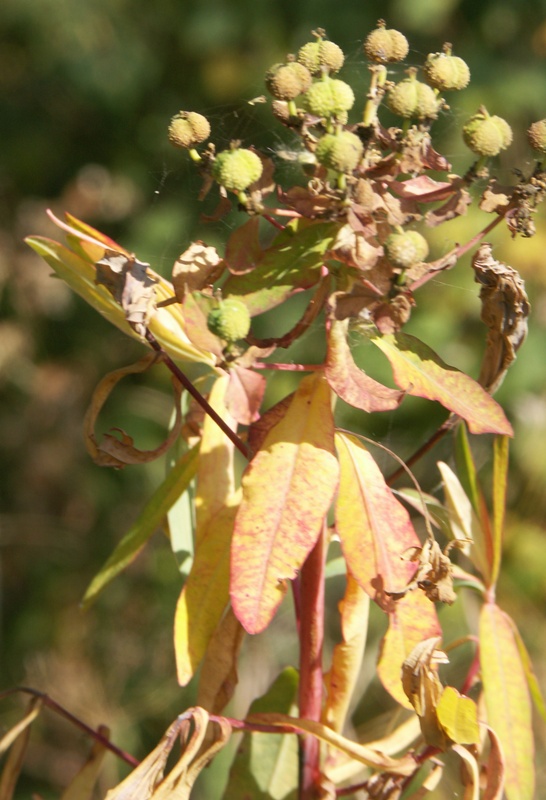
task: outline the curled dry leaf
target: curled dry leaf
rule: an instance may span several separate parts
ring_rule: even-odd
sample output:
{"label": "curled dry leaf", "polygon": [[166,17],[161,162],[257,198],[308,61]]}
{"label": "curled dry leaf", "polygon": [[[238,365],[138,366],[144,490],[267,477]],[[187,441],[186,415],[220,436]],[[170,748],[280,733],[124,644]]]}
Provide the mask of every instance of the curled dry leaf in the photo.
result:
{"label": "curled dry leaf", "polygon": [[489,329],[484,356],[478,382],[492,395],[499,387],[509,367],[515,359],[517,351],[523,343],[527,334],[527,320],[530,310],[530,305],[525,289],[524,282],[515,269],[498,261],[492,257],[492,245],[484,242],[479,248],[472,261],[476,281],[480,284],[480,299],[482,303],[481,319]]}
{"label": "curled dry leaf", "polygon": [[186,293],[202,289],[213,284],[220,276],[223,269],[223,263],[214,247],[208,246],[202,241],[192,243],[178,258],[174,265],[172,273],[172,282],[177,301],[182,302]]}
{"label": "curled dry leaf", "polygon": [[123,253],[114,250],[106,249],[104,255],[96,264],[96,284],[105,286],[115,299],[123,308],[127,321],[140,335],[144,335],[147,323],[151,315],[154,301],[154,287],[158,282],[147,271],[150,265],[140,261],[133,255],[128,256]]}
{"label": "curled dry leaf", "polygon": [[438,666],[442,663],[448,663],[447,655],[436,648],[440,641],[440,637],[432,637],[418,644],[404,662],[402,668],[402,684],[405,693],[418,715],[423,736],[427,744],[445,750],[449,742],[449,738],[438,722],[436,709],[444,689],[438,677]]}
{"label": "curled dry leaf", "polygon": [[[407,592],[417,588],[421,589],[432,602],[443,602],[450,605],[456,600],[456,595],[453,589],[453,566],[447,554],[447,548],[443,553],[436,539],[429,538],[423,547],[416,550],[409,561],[418,562],[418,568],[404,592],[390,593],[395,599],[404,596]],[[448,547],[455,544],[451,542]]]}

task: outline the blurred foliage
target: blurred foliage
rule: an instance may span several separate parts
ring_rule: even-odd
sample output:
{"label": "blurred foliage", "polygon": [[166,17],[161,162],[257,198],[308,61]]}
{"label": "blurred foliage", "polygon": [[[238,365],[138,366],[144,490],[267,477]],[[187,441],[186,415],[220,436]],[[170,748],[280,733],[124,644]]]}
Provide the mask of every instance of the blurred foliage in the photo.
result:
{"label": "blurred foliage", "polygon": [[[247,102],[262,94],[264,69],[308,40],[310,30],[321,25],[348,55],[344,76],[365,93],[367,76],[360,44],[380,16],[409,36],[416,65],[448,39],[471,67],[472,83],[437,124],[455,171],[464,171],[472,159],[460,140],[460,124],[481,102],[510,121],[516,132],[515,144],[496,166],[500,180],[513,180],[512,165],[531,171],[533,161],[523,133],[529,122],[545,116],[546,0],[386,0],[341,5],[333,0],[157,0],[153,4],[126,0],[4,0],[0,6],[0,390],[0,653],[0,687],[24,683],[46,691],[91,725],[107,722],[117,743],[139,756],[151,748],[174,715],[192,702],[192,691],[177,688],[171,639],[172,616],[180,585],[176,565],[160,533],[153,546],[85,615],[77,608],[83,590],[161,478],[161,465],[110,473],[93,465],[82,447],[81,422],[92,389],[102,373],[137,358],[142,348],[109,326],[47,273],[43,263],[20,243],[27,233],[53,235],[43,209],[66,210],[104,230],[165,274],[190,239],[202,238],[221,248],[231,225],[230,219],[205,227],[200,221],[199,180],[186,159],[167,145],[166,126],[181,107],[207,113],[218,145],[237,137],[274,155],[291,144],[263,106]],[[543,355],[546,320],[546,229],[543,212],[535,239],[511,241],[505,230],[494,231],[495,256],[522,271],[534,308],[529,337],[498,395],[515,425],[505,577],[501,581],[502,605],[519,620],[542,683],[546,684],[546,642],[536,631],[545,624],[544,541],[546,450],[546,387]],[[418,294],[419,305],[408,331],[422,337],[450,363],[477,375],[485,333],[479,317],[478,293],[466,261]],[[56,798],[88,745],[65,723],[46,715],[33,735],[24,788]],[[170,414],[167,378],[158,370],[156,379],[134,379],[118,390],[105,412],[104,428],[123,423],[145,447],[158,440]],[[247,643],[235,713],[243,714],[254,695],[264,690],[276,664],[285,665],[293,656],[286,641],[292,613],[286,607],[266,636]],[[443,416],[427,402],[412,400],[400,412],[358,420],[363,429],[405,457],[432,433]],[[476,211],[431,234],[435,257],[482,228],[486,215]],[[438,448],[416,471],[426,488],[434,490],[439,478],[431,466],[448,452]],[[444,612],[456,637],[464,615],[473,618],[473,603],[466,599]],[[313,329],[306,338],[304,361],[319,361],[322,343]],[[291,376],[274,376],[268,401],[290,389]],[[370,673],[361,679],[366,694],[354,721],[369,717]],[[210,770],[201,796],[218,797],[218,773]],[[112,759],[106,768],[103,789],[120,774]],[[342,587],[333,577],[328,602],[334,608]],[[0,707],[0,723],[8,725],[16,706]],[[543,741],[539,779],[546,775]],[[478,450],[488,460],[489,448],[480,440]],[[372,703],[381,712],[375,682]]]}

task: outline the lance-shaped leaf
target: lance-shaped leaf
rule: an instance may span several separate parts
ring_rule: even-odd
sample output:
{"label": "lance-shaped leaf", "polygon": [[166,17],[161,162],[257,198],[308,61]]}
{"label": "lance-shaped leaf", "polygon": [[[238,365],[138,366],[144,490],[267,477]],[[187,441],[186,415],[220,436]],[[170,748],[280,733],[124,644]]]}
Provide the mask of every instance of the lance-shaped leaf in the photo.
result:
{"label": "lance-shaped leaf", "polygon": [[223,286],[223,294],[243,295],[251,315],[259,314],[278,305],[296,291],[313,286],[320,279],[320,272],[325,256],[339,228],[339,224],[332,222],[317,222],[299,218],[290,222],[284,231],[278,234],[269,248],[263,252],[261,259],[254,269],[244,274],[231,276]]}
{"label": "lance-shaped leaf", "polygon": [[354,436],[338,433],[335,438],[340,464],[340,482],[335,512],[336,526],[348,567],[363,589],[380,605],[386,609],[391,607],[393,600],[385,593],[403,590],[417,568],[409,559],[412,550],[421,546],[407,511],[395,497],[370,453]]}
{"label": "lance-shaped leaf", "polygon": [[501,743],[505,761],[505,789],[508,800],[531,800],[534,795],[535,778],[531,704],[524,666],[514,631],[514,623],[495,603],[487,603],[482,608],[479,627],[480,661],[487,713],[488,723],[497,735]]}
{"label": "lance-shaped leaf", "polygon": [[220,714],[232,697],[238,681],[237,668],[237,660],[245,633],[241,625],[234,615],[232,609],[229,608],[210,639],[202,666],[200,675],[197,699],[197,704],[211,713]]}
{"label": "lance-shaped leaf", "polygon": [[513,435],[512,428],[502,409],[480,385],[467,375],[448,365],[430,348],[418,339],[407,334],[399,333],[372,338],[373,343],[387,356],[393,368],[394,379],[398,386],[409,394],[440,402],[446,408],[466,420],[471,433],[493,433]]}
{"label": "lance-shaped leaf", "polygon": [[350,572],[348,571],[345,595],[339,605],[341,624],[342,641],[335,645],[330,669],[324,678],[327,695],[322,720],[333,729],[341,733],[345,722],[349,705],[362,665],[368,626],[369,598]]}
{"label": "lance-shaped leaf", "polygon": [[24,761],[30,735],[30,728],[32,723],[38,715],[42,707],[42,702],[40,698],[33,697],[29,702],[24,718],[2,737],[0,741],[0,754],[11,748],[4,763],[0,779],[0,799],[5,800],[12,800]]}
{"label": "lance-shaped leaf", "polygon": [[353,359],[347,340],[348,319],[341,321],[332,319],[328,333],[328,348],[325,369],[325,375],[331,387],[342,400],[355,407],[368,412],[391,410],[399,405],[404,396],[403,392],[386,387],[371,378],[358,368]]}
{"label": "lance-shaped leaf", "polygon": [[407,708],[412,708],[402,685],[402,666],[414,649],[421,643],[432,638],[441,636],[441,629],[434,605],[422,592],[417,590],[408,593],[394,604],[394,608],[389,615],[389,627],[382,641],[377,670],[380,679],[384,687],[396,701]]}
{"label": "lance-shaped leaf", "polygon": [[508,437],[495,437],[494,446],[492,501],[493,508],[492,521],[492,572],[491,579],[492,585],[496,583],[499,573],[501,561],[507,488],[508,478],[508,464],[509,442]]}
{"label": "lance-shaped leaf", "polygon": [[[93,796],[94,787],[98,779],[104,758],[108,751],[103,742],[95,741],[89,756],[86,762],[73,779],[62,795],[61,800],[90,800]],[[104,738],[109,739],[109,729],[105,726],[100,726],[98,731]]]}
{"label": "lance-shaped leaf", "polygon": [[83,598],[83,606],[91,604],[101,590],[109,583],[135,559],[153,534],[161,524],[169,510],[189,485],[193,478],[197,468],[198,448],[196,447],[182,455],[148,502],[131,528],[117,546],[100,571],[92,581]]}
{"label": "lance-shaped leaf", "polygon": [[174,642],[179,685],[186,685],[192,678],[204,655],[229,601],[229,574],[231,537],[236,510],[237,495],[232,497],[233,506],[227,505],[208,521],[206,528],[202,530],[191,571],[180,595],[175,612]]}
{"label": "lance-shaped leaf", "polygon": [[231,594],[234,611],[247,631],[255,634],[267,627],[286,591],[286,581],[294,578],[317,539],[337,485],[338,466],[334,451],[334,433],[330,390],[323,374],[315,373],[302,381],[285,415],[271,429],[243,478],[243,499],[236,519],[232,549],[232,573]]}
{"label": "lance-shaped leaf", "polygon": [[[227,786],[223,796],[224,800],[249,797],[253,800],[292,800],[296,797],[298,769],[298,749],[296,737],[280,734],[246,733],[238,750],[231,768]],[[264,695],[253,702],[249,710],[250,716],[272,712],[291,714],[296,712],[298,684],[298,674],[295,669],[288,667],[279,675]]]}

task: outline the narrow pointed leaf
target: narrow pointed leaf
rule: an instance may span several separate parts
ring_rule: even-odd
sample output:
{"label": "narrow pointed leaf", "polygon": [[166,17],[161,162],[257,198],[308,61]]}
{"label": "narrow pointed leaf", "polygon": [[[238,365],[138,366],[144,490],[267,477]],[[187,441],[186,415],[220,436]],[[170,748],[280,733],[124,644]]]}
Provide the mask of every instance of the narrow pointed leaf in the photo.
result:
{"label": "narrow pointed leaf", "polygon": [[197,700],[197,704],[212,714],[220,714],[232,697],[238,681],[237,668],[238,657],[245,633],[241,625],[234,615],[232,609],[230,607],[220,622],[209,641],[200,674]]}
{"label": "narrow pointed leaf", "polygon": [[23,719],[2,738],[0,752],[4,752],[7,748],[11,747],[4,763],[0,779],[0,800],[12,800],[22,768],[30,736],[31,724],[40,712],[42,705],[40,698],[33,697],[28,704],[27,711]]}
{"label": "narrow pointed leaf", "polygon": [[[246,733],[239,748],[232,765],[227,786],[223,796],[224,800],[248,797],[254,800],[295,800],[298,778],[298,749],[296,737],[280,734]],[[292,714],[296,711],[298,684],[298,673],[292,668],[288,667],[277,677],[264,696],[254,701],[249,710],[249,716],[273,712]]]}
{"label": "narrow pointed leaf", "polygon": [[384,687],[398,703],[409,709],[413,708],[404,691],[401,676],[403,664],[416,646],[424,641],[441,635],[441,628],[434,605],[420,590],[407,593],[403,598],[395,602],[393,611],[389,615],[389,626],[382,642],[377,669],[378,675]]}
{"label": "narrow pointed leaf", "polygon": [[430,348],[418,339],[407,334],[398,333],[372,338],[373,343],[387,356],[393,368],[394,379],[398,386],[409,394],[440,402],[446,408],[466,420],[471,433],[493,433],[513,435],[513,430],[502,409],[494,399],[475,381],[467,375],[448,365]]}
{"label": "narrow pointed leaf", "polygon": [[470,792],[465,792],[465,800],[479,800],[480,796],[480,775],[478,763],[472,753],[462,745],[454,744],[453,749],[461,758],[466,764],[471,781],[471,787]]}
{"label": "narrow pointed leaf", "polygon": [[457,428],[455,440],[455,456],[458,476],[466,494],[470,500],[475,513],[479,515],[481,505],[480,496],[481,492],[478,480],[477,471],[471,449],[465,423],[461,423]]}
{"label": "narrow pointed leaf", "polygon": [[340,321],[332,319],[328,335],[328,349],[325,370],[326,377],[331,387],[342,400],[351,405],[367,412],[384,411],[397,408],[404,396],[403,392],[389,388],[377,382],[357,367],[353,359],[347,340],[347,324],[348,320]]}
{"label": "narrow pointed leaf", "polygon": [[322,720],[333,729],[341,733],[343,728],[354,689],[361,671],[368,626],[369,597],[348,571],[345,595],[339,605],[342,637],[342,641],[335,645],[330,669],[325,676],[326,698]]}
{"label": "narrow pointed leaf", "polygon": [[302,381],[285,415],[270,431],[243,478],[243,498],[235,525],[232,550],[232,577],[231,594],[234,611],[247,631],[255,634],[267,627],[286,591],[286,581],[294,578],[317,539],[337,486],[338,466],[334,452],[333,437],[334,433],[330,389],[322,374],[316,372]]}
{"label": "narrow pointed leaf", "polygon": [[453,742],[460,744],[477,744],[479,740],[479,730],[476,704],[471,698],[463,696],[453,687],[447,686],[441,696],[436,709],[438,722]]}
{"label": "narrow pointed leaf", "polygon": [[505,763],[500,742],[495,732],[488,726],[487,731],[490,743],[490,748],[487,763],[487,782],[483,794],[483,800],[503,800],[504,796]]}
{"label": "narrow pointed leaf", "polygon": [[542,692],[539,684],[527,649],[515,624],[510,617],[507,621],[511,624],[512,630],[519,652],[520,659],[525,673],[532,699],[538,712],[543,720],[546,721],[546,706]]}
{"label": "narrow pointed leaf", "polygon": [[229,574],[231,538],[234,520],[237,510],[235,495],[232,506],[228,505],[215,516],[211,518],[199,541],[191,571],[179,597],[175,613],[174,642],[179,685],[186,685],[191,679],[204,656],[210,641],[223,615],[229,600]]}
{"label": "narrow pointed leaf", "polygon": [[[108,751],[105,745],[101,742],[95,741],[90,754],[86,762],[62,794],[61,800],[91,800],[95,786],[101,770],[104,757]],[[109,738],[109,729],[102,725],[99,729],[99,733],[106,738]]]}
{"label": "narrow pointed leaf", "polygon": [[495,437],[494,446],[492,501],[493,508],[492,521],[492,535],[493,557],[491,581],[494,586],[498,578],[501,562],[507,487],[508,471],[509,439],[505,436]]}
{"label": "narrow pointed leaf", "polygon": [[496,604],[489,603],[484,605],[481,612],[479,633],[480,647],[480,660],[488,722],[500,740],[505,760],[505,789],[508,800],[531,800],[534,795],[535,776],[533,759],[534,751],[531,705],[527,683],[527,678],[514,632],[513,622]]}
{"label": "narrow pointed leaf", "polygon": [[149,539],[161,524],[167,512],[189,485],[196,473],[199,449],[195,447],[182,456],[158,488],[126,535],[119,543],[103,567],[93,580],[88,588],[82,601],[84,606],[91,604],[103,588],[110,582],[137,557]]}
{"label": "narrow pointed leaf", "polygon": [[402,591],[417,568],[409,559],[411,548],[420,548],[420,541],[413,527],[408,513],[387,485],[381,472],[367,449],[354,436],[338,433],[335,438],[340,462],[340,481],[335,511],[336,526],[348,567],[362,588],[382,607],[390,607],[392,600],[384,593]]}

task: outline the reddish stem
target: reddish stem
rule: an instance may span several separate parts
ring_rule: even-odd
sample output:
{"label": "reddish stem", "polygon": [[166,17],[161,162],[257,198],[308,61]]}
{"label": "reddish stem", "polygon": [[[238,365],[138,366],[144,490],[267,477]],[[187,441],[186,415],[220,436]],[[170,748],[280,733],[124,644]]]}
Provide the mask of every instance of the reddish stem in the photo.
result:
{"label": "reddish stem", "polygon": [[[300,578],[299,608],[300,622],[300,664],[299,687],[299,717],[320,722],[322,710],[323,677],[322,666],[322,654],[324,630],[324,577],[325,555],[325,525],[318,539],[302,567]],[[300,751],[299,800],[316,800],[320,771],[320,744],[317,738],[307,735],[300,737]]]}

